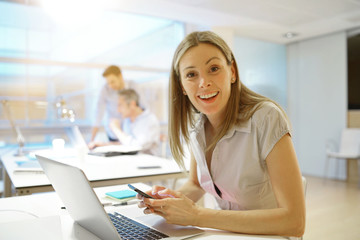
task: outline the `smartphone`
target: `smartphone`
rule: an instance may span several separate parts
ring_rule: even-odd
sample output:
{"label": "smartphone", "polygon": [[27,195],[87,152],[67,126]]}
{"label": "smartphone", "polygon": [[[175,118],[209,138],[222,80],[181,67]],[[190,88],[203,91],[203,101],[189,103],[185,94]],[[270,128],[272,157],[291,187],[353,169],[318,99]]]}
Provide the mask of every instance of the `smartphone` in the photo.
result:
{"label": "smartphone", "polygon": [[153,199],[155,198],[151,196],[138,189],[132,185],[130,184],[128,184],[128,187],[136,192],[146,198],[150,198]]}

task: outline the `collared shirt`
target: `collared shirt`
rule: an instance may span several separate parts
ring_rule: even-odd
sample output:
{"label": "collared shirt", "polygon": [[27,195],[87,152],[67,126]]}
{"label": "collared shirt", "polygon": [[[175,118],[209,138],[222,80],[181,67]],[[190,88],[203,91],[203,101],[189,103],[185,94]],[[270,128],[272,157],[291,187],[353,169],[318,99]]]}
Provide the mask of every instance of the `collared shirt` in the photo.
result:
{"label": "collared shirt", "polygon": [[130,118],[125,118],[122,123],[122,129],[128,136],[125,142],[120,143],[129,146],[139,146],[142,150],[142,152],[154,155],[159,155],[159,151],[160,147],[159,148],[160,138],[160,124],[156,116],[148,110],[144,110],[139,116],[137,116],[134,122],[131,122]]}
{"label": "collared shirt", "polygon": [[[270,102],[266,102],[256,110],[252,117],[247,121],[235,126],[224,135],[215,146],[212,155],[210,173],[208,168],[204,152],[206,148],[205,131],[204,126],[206,118],[203,114],[190,134],[190,145],[197,164],[197,173],[199,182],[202,188],[207,192],[215,196],[220,208],[225,210],[241,210],[264,209],[276,208],[277,204],[270,180],[266,163],[266,158],[275,145],[285,134],[290,133],[290,127],[286,118],[280,109],[274,104]],[[220,196],[217,192],[216,188],[221,192]]]}
{"label": "collared shirt", "polygon": [[95,126],[99,127],[100,126],[105,114],[105,120],[104,127],[107,134],[107,135],[113,139],[117,139],[116,135],[113,133],[109,125],[110,121],[110,119],[117,119],[122,120],[121,115],[118,111],[118,90],[115,90],[111,88],[106,84],[105,83],[101,90],[98,100],[96,113]]}

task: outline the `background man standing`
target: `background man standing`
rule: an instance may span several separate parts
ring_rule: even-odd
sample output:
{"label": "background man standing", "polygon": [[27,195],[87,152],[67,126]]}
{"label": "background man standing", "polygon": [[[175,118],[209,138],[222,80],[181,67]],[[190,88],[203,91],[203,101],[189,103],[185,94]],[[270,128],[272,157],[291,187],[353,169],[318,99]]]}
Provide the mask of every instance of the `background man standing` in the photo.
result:
{"label": "background man standing", "polygon": [[112,65],[107,67],[103,73],[103,77],[105,78],[106,82],[102,88],[99,97],[97,105],[96,114],[96,118],[95,123],[92,129],[91,139],[89,144],[89,148],[95,147],[93,142],[98,132],[105,115],[106,118],[104,127],[110,142],[111,141],[118,141],[116,136],[110,128],[109,124],[110,119],[117,119],[121,120],[121,114],[117,111],[118,95],[118,91],[124,89],[125,85],[121,70],[119,67]]}

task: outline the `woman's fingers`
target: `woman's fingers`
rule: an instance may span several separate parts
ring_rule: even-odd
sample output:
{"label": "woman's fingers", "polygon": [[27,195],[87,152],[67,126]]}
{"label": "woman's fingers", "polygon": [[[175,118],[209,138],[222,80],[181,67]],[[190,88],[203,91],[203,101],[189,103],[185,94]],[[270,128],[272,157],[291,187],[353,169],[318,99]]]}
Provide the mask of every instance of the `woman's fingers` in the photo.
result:
{"label": "woman's fingers", "polygon": [[[169,198],[174,198],[179,197],[179,193],[166,188],[161,186],[155,186],[157,185],[153,186],[152,190],[149,190],[145,192],[147,194],[155,198],[156,199]],[[146,198],[139,194],[138,193],[136,197],[141,200],[146,199]]]}
{"label": "woman's fingers", "polygon": [[144,214],[156,214],[165,217],[167,214],[168,205],[170,200],[178,198],[181,198],[181,193],[179,192],[174,191],[161,186],[153,186],[152,190],[145,192],[156,199],[145,198],[139,194],[138,193],[137,198],[143,200],[138,203],[138,207],[140,208],[144,208]]}
{"label": "woman's fingers", "polygon": [[143,202],[145,201],[140,201],[138,204],[139,209],[140,208],[142,208],[149,207]]}
{"label": "woman's fingers", "polygon": [[157,192],[157,195],[161,198],[179,198],[181,197],[181,193],[179,192],[174,191],[169,189],[164,189],[162,190]]}
{"label": "woman's fingers", "polygon": [[156,198],[161,198],[158,196],[158,192],[163,190],[166,189],[165,187],[154,185],[151,191],[151,196],[155,197]]}
{"label": "woman's fingers", "polygon": [[198,209],[199,209],[193,201],[177,192],[166,189],[157,193],[160,195],[173,196],[159,199],[153,199],[145,198],[139,203],[139,207],[144,208],[144,214],[156,214],[163,217],[167,222],[175,224],[184,225],[192,225],[196,222],[196,218],[198,214]]}
{"label": "woman's fingers", "polygon": [[166,199],[161,199],[157,200],[151,199],[145,199],[139,203],[138,204],[139,208],[144,208],[145,206],[144,213],[146,214],[157,213],[161,212],[160,213],[164,214],[165,212],[167,201]]}
{"label": "woman's fingers", "polygon": [[158,214],[160,213],[161,215],[165,215],[165,207],[163,206],[149,206],[144,203],[140,205],[140,202],[139,204],[141,208],[145,207],[144,212],[146,214],[151,214],[153,213]]}
{"label": "woman's fingers", "polygon": [[143,212],[145,213],[143,214],[151,214],[155,212],[154,209],[150,208],[145,208]]}
{"label": "woman's fingers", "polygon": [[[147,190],[149,191],[145,191],[145,193],[155,198],[157,198],[155,194],[153,194],[153,190]],[[137,194],[136,197],[137,198],[141,200],[145,198],[146,197],[141,196],[143,195]]]}

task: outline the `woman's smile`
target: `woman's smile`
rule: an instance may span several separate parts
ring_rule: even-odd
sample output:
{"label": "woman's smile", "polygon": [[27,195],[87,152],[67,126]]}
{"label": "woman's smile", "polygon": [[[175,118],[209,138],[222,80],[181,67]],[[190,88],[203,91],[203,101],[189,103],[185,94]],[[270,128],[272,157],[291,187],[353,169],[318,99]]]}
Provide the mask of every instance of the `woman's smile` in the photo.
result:
{"label": "woman's smile", "polygon": [[202,100],[208,100],[215,99],[219,93],[220,92],[212,92],[214,93],[200,94],[198,97]]}

